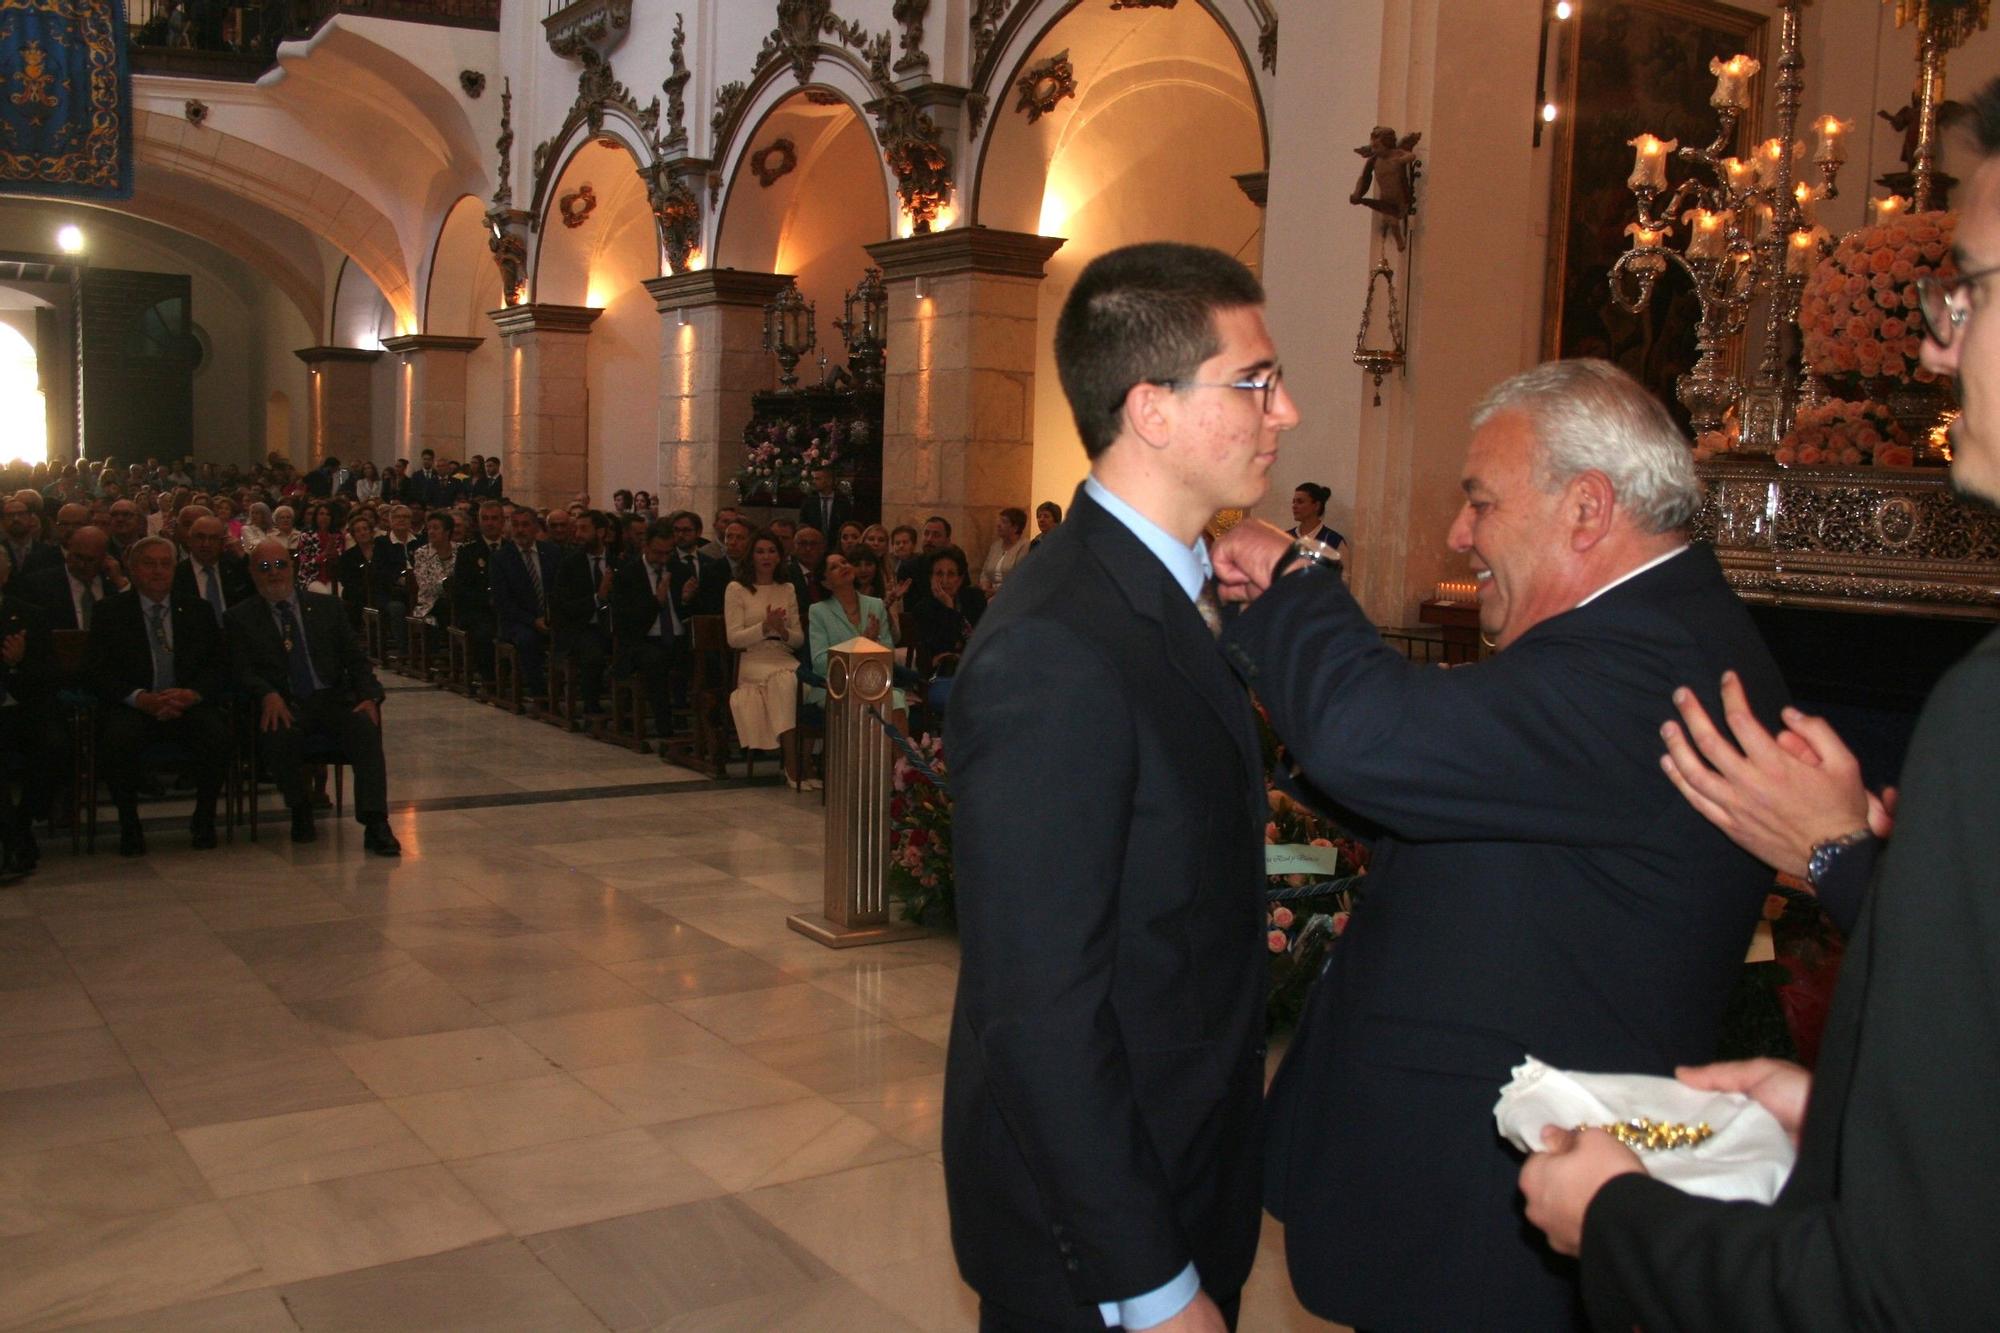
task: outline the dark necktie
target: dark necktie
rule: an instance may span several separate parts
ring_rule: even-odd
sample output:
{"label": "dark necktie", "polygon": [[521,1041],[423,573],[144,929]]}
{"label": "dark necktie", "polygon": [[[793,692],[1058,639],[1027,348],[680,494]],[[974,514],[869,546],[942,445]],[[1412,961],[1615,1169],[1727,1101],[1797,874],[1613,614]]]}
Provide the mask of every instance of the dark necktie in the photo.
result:
{"label": "dark necktie", "polygon": [[295,700],[304,700],[316,692],[316,682],[310,661],[308,648],[292,603],[284,600],[276,604],[283,627],[282,634],[284,647],[287,654],[290,683]]}
{"label": "dark necktie", "polygon": [[[594,555],[590,557],[591,579],[591,592],[594,600],[597,596],[603,582],[603,564],[602,557]],[[608,613],[608,608],[598,611],[593,617],[593,621],[600,624]]]}
{"label": "dark necktie", "polygon": [[1196,608],[1206,626],[1213,635],[1220,637],[1224,628],[1221,604],[1217,595],[1215,580],[1212,578],[1204,582],[1202,589],[1196,600]]}
{"label": "dark necktie", "polygon": [[153,650],[153,690],[157,692],[172,688],[174,681],[174,657],[166,623],[167,607],[163,604],[155,604],[150,609],[150,628]]}
{"label": "dark necktie", "polygon": [[539,552],[534,547],[523,549],[521,553],[534,588],[537,609],[545,618],[547,610],[546,594],[539,562]]}
{"label": "dark necktie", "polygon": [[86,631],[90,630],[97,598],[90,583],[81,584],[81,593],[79,603],[79,628]]}
{"label": "dark necktie", "polygon": [[215,615],[218,625],[224,622],[226,609],[220,587],[218,567],[208,567],[200,571],[205,585],[205,596]]}
{"label": "dark necktie", "polygon": [[[670,640],[678,638],[679,626],[673,603],[674,599],[670,590],[668,595],[662,604],[659,616],[659,626],[662,637]],[[671,576],[670,568],[663,565],[657,569],[653,584],[656,599],[662,586]]]}

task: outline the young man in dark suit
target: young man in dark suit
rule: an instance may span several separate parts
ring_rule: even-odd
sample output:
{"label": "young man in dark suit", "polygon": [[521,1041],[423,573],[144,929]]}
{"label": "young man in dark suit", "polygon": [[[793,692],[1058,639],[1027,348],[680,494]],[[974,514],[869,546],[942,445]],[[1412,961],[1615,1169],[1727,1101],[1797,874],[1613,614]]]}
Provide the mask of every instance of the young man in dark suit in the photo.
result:
{"label": "young man in dark suit", "polygon": [[249,557],[258,595],[235,606],[229,614],[230,667],[236,683],[257,708],[257,737],[262,767],[282,793],[292,816],[292,841],[302,843],[316,840],[311,786],[306,776],[303,743],[312,734],[336,739],[353,775],[355,818],[364,828],[364,848],[379,855],[398,856],[402,848],[389,827],[380,711],[384,693],[337,597],[296,589],[294,564],[281,542],[271,539],[259,544]]}
{"label": "young man in dark suit", "polygon": [[1528,1053],[1562,1068],[1668,1074],[1676,1064],[1710,1058],[1771,877],[1674,797],[1656,759],[1667,696],[1680,680],[1738,670],[1756,707],[1774,718],[1786,695],[1774,662],[1712,554],[1685,535],[1702,497],[1689,446],[1661,404],[1627,374],[1602,361],[1561,361],[1529,370],[1499,385],[1474,412],[1451,548],[1466,556],[1479,584],[1479,620],[1496,654],[1449,672],[1412,664],[1388,647],[1341,580],[1333,548],[1252,520],[1224,535],[1213,557],[1224,584],[1257,598],[1227,631],[1224,652],[1264,705],[1312,797],[1341,806],[1380,829],[1364,896],[1319,980],[1271,1093],[1268,1207],[1285,1224],[1291,1281],[1307,1310],[1360,1328],[1558,1330],[1582,1321],[1574,1272],[1520,1226],[1516,1155],[1493,1130],[1492,1103]]}
{"label": "young man in dark suit", "polygon": [[498,640],[512,644],[517,651],[523,686],[529,696],[545,697],[547,685],[546,665],[551,625],[551,599],[555,592],[559,560],[555,543],[539,539],[537,516],[533,510],[523,506],[511,514],[511,539],[501,544],[489,566],[492,601]]}
{"label": "young man in dark suit", "polygon": [[1149,244],[1101,256],[1080,275],[1056,329],[1056,361],[1092,466],[1073,513],[976,631],[957,677],[950,715],[956,882],[963,957],[948,1056],[943,1147],[955,1255],[988,1330],[1221,1329],[1230,1325],[1257,1246],[1265,983],[1262,830],[1268,814],[1251,702],[1222,659],[1207,623],[1205,526],[1219,509],[1254,505],[1265,493],[1280,434],[1298,423],[1262,319],[1263,290],[1244,266],[1215,250]]}
{"label": "young man in dark suit", "polygon": [[175,557],[173,544],[160,537],[137,542],[130,554],[132,587],[105,600],[94,612],[85,662],[100,703],[98,743],[101,765],[118,811],[121,855],[138,856],[146,851],[137,811],[138,758],[147,745],[163,741],[185,747],[197,791],[190,835],[197,850],[216,847],[215,806],[223,779],[229,724],[219,701],[227,678],[223,633],[205,603],[173,592]]}
{"label": "young man in dark suit", "polygon": [[855,517],[852,501],[837,491],[832,467],[821,466],[813,469],[810,474],[812,489],[803,500],[797,515],[798,527],[814,527],[826,536],[829,546],[837,542],[841,525]]}
{"label": "young man in dark suit", "polygon": [[[1990,832],[2000,814],[2000,638],[1990,636],[1941,680],[1922,712],[1893,807],[1866,791],[1856,759],[1825,721],[1790,712],[1777,738],[1743,707],[1739,685],[1724,683],[1726,738],[1694,697],[1675,696],[1687,728],[1669,730],[1669,769],[1689,802],[1768,866],[1808,878],[1849,938],[1816,1072],[1768,1059],[1678,1071],[1692,1086],[1748,1094],[1776,1117],[1800,1149],[1790,1177],[1770,1207],[1695,1198],[1647,1178],[1636,1156],[1601,1131],[1555,1133],[1520,1172],[1529,1217],[1562,1253],[1579,1254],[1592,1321],[1606,1329],[1967,1329],[1991,1327],[2000,1297],[1993,1236],[2000,1231],[2000,1124],[1991,1097],[2000,1076],[2000,888]],[[1989,501],[2000,501],[2000,430],[1989,395],[2000,391],[2000,325],[1980,289],[2000,270],[2000,81],[1971,100],[1969,117],[1982,155],[1956,224],[1957,277],[1917,286],[1927,369],[1956,377],[1965,410],[1952,427],[1954,485]]]}

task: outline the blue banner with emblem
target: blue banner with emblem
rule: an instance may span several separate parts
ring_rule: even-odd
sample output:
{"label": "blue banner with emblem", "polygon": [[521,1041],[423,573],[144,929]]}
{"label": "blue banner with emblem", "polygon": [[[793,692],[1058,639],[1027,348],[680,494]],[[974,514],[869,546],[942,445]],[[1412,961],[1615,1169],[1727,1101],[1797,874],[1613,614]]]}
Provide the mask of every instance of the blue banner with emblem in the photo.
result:
{"label": "blue banner with emblem", "polygon": [[133,182],[132,110],[126,22],[122,0],[0,0],[0,193],[93,198],[129,198]]}

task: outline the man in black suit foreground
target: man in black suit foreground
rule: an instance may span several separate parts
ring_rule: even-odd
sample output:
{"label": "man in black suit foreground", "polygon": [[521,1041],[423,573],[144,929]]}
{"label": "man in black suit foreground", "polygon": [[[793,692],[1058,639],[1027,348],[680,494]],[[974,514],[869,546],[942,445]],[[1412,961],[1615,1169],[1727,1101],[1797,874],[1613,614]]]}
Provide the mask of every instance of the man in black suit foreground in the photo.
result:
{"label": "man in black suit foreground", "polygon": [[292,818],[292,841],[314,842],[312,790],[305,774],[304,741],[311,734],[336,740],[354,776],[354,816],[363,827],[365,849],[386,856],[400,855],[400,843],[389,828],[380,708],[384,693],[337,597],[295,589],[293,562],[281,542],[270,538],[251,552],[250,563],[257,594],[229,611],[230,664],[237,683],[258,709],[258,738],[262,767],[282,792]]}
{"label": "man in black suit foreground", "polygon": [[1574,1272],[1523,1226],[1515,1183],[1520,1159],[1493,1130],[1493,1102],[1528,1053],[1563,1068],[1668,1074],[1677,1065],[1711,1057],[1771,876],[1676,798],[1656,759],[1674,685],[1737,670],[1762,714],[1774,718],[1785,694],[1776,667],[1711,553],[1684,535],[1702,497],[1688,445],[1660,403],[1605,361],[1553,362],[1505,381],[1476,410],[1450,542],[1476,573],[1481,627],[1500,651],[1452,671],[1412,664],[1386,646],[1343,582],[1328,547],[1257,522],[1230,531],[1214,553],[1219,578],[1256,599],[1225,635],[1225,652],[1260,698],[1310,790],[1380,828],[1365,894],[1322,975],[1272,1090],[1267,1205],[1285,1225],[1291,1279],[1305,1307],[1327,1318],[1369,1329],[1565,1329],[1582,1321]]}
{"label": "man in black suit foreground", "polygon": [[1298,423],[1262,319],[1263,290],[1245,268],[1220,252],[1164,243],[1117,250],[1091,263],[1067,300],[1056,335],[1057,366],[1093,467],[1073,514],[980,627],[958,675],[951,712],[956,877],[963,958],[949,1048],[942,1141],[954,1248],[987,1330],[1220,1329],[1230,1325],[1256,1250],[1265,988],[1262,833],[1268,815],[1253,713],[1206,626],[1204,527],[1219,508],[1251,506],[1265,493],[1280,434]]}
{"label": "man in black suit foreground", "polygon": [[218,626],[223,623],[227,609],[252,595],[253,588],[246,561],[228,547],[227,530],[221,519],[205,515],[191,523],[188,535],[188,559],[177,566],[174,583],[175,594],[209,604]]}
{"label": "man in black suit foreground", "polygon": [[138,759],[148,745],[164,742],[183,746],[188,755],[184,769],[196,782],[195,806],[190,828],[195,849],[215,848],[215,807],[223,778],[229,726],[220,701],[227,677],[223,633],[205,603],[174,592],[175,548],[167,539],[155,537],[136,542],[129,555],[131,588],[106,598],[93,612],[85,665],[100,701],[98,744],[100,763],[119,813],[121,855],[142,856],[146,844],[137,814]]}
{"label": "man in black suit foreground", "polygon": [[[2000,1080],[2000,884],[1990,838],[2000,814],[2000,637],[1991,637],[1942,679],[1923,711],[1905,766],[1893,830],[1868,888],[1889,811],[1863,787],[1858,764],[1824,721],[1789,713],[1776,740],[1726,689],[1730,744],[1695,701],[1680,703],[1688,732],[1670,731],[1670,769],[1690,801],[1747,848],[1783,872],[1809,875],[1850,938],[1816,1073],[1769,1059],[1679,1071],[1691,1085],[1746,1093],[1771,1111],[1800,1144],[1794,1171],[1772,1206],[1716,1202],[1686,1195],[1647,1178],[1630,1152],[1601,1132],[1555,1133],[1520,1173],[1530,1217],[1565,1254],[1579,1251],[1592,1321],[1605,1329],[1866,1328],[1963,1329],[1990,1327],[2000,1306],[2000,1271],[1991,1258],[2000,1224],[2000,1121],[1991,1098]],[[1970,103],[1982,153],[1955,235],[1958,276],[1948,285],[1918,287],[1927,368],[1957,377],[1964,411],[1952,428],[1952,479],[1961,491],[2000,501],[2000,336],[1979,288],[2000,271],[2000,81]]]}

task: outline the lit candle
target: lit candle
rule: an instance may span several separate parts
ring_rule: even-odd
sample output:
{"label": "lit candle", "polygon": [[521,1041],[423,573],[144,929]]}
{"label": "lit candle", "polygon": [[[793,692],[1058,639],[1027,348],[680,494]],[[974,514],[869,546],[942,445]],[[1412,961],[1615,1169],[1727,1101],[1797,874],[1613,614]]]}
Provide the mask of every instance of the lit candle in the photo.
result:
{"label": "lit candle", "polygon": [[1711,106],[1720,109],[1724,108],[1745,109],[1749,106],[1747,84],[1761,69],[1760,62],[1744,54],[1736,54],[1726,61],[1716,58],[1711,59],[1709,67],[1711,74],[1717,75],[1717,85],[1711,97]]}
{"label": "lit candle", "polygon": [[1830,114],[1820,118],[1814,126],[1820,137],[1814,158],[1814,162],[1838,166],[1845,162],[1844,135],[1854,127],[1851,122],[1843,121]]}
{"label": "lit candle", "polygon": [[1625,234],[1634,238],[1635,247],[1641,249],[1656,249],[1660,247],[1668,229],[1663,227],[1649,227],[1637,221],[1628,225],[1624,230]]}
{"label": "lit candle", "polygon": [[1801,181],[1795,188],[1794,192],[1801,221],[1808,227],[1816,225],[1816,205],[1819,196],[1814,187]]}
{"label": "lit candle", "polygon": [[1678,148],[1678,140],[1663,141],[1648,132],[1628,142],[1635,150],[1635,162],[1633,171],[1628,181],[1628,187],[1636,191],[1650,190],[1657,191],[1666,187],[1666,155]]}
{"label": "lit candle", "polygon": [[1885,198],[1870,199],[1871,222],[1878,226],[1906,213],[1909,208],[1909,200],[1902,196],[1893,194]]}
{"label": "lit candle", "polygon": [[1735,157],[1722,159],[1722,165],[1725,170],[1728,187],[1732,194],[1739,194],[1755,187],[1757,180],[1758,168],[1754,159],[1748,160]]}
{"label": "lit candle", "polygon": [[1788,275],[1805,276],[1811,273],[1819,259],[1819,241],[1815,231],[1802,229],[1791,234],[1787,248],[1785,270]]}
{"label": "lit candle", "polygon": [[[1760,144],[1755,153],[1761,183],[1766,186],[1777,185],[1784,152],[1783,141],[1772,137]],[[1795,159],[1803,146],[1794,142],[1793,151]]]}
{"label": "lit candle", "polygon": [[1689,259],[1721,259],[1726,252],[1724,229],[1729,213],[1697,208],[1684,216],[1684,220],[1691,221],[1692,225],[1687,241],[1686,254]]}

